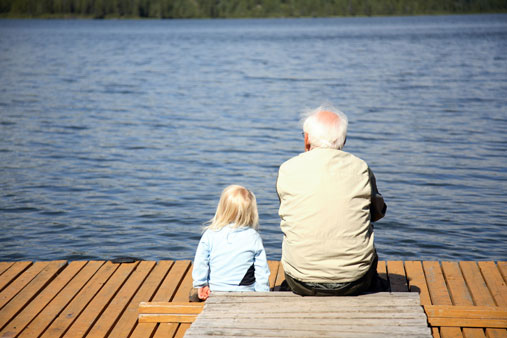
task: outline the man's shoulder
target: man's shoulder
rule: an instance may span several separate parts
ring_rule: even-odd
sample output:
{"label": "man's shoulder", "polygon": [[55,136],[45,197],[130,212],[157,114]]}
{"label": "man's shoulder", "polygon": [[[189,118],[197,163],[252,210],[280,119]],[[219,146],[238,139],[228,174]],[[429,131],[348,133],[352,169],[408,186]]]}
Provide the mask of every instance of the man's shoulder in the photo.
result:
{"label": "man's shoulder", "polygon": [[345,158],[352,163],[356,164],[356,165],[368,168],[368,164],[364,160],[353,154],[347,152],[341,151],[341,155]]}
{"label": "man's shoulder", "polygon": [[301,156],[305,154],[306,153],[301,153],[293,157],[288,159],[280,165],[280,168],[285,167],[291,166],[292,165],[297,164],[297,162],[301,161]]}
{"label": "man's shoulder", "polygon": [[353,154],[341,150],[327,149],[315,149],[310,151],[301,153],[287,160],[280,165],[280,170],[293,168],[294,167],[299,167],[306,164],[310,164],[320,160],[325,161],[345,161],[357,167],[362,167],[367,170],[368,164],[362,159]]}

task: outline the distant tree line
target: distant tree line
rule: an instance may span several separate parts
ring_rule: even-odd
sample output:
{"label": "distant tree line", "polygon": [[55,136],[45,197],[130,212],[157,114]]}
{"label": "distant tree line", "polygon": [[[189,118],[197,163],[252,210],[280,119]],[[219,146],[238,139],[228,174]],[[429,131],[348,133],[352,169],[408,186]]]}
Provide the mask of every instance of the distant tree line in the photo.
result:
{"label": "distant tree line", "polygon": [[474,13],[507,12],[507,0],[0,0],[0,17],[45,17],[54,18],[77,17],[100,18],[234,18],[259,17],[312,17],[402,15],[458,13]]}

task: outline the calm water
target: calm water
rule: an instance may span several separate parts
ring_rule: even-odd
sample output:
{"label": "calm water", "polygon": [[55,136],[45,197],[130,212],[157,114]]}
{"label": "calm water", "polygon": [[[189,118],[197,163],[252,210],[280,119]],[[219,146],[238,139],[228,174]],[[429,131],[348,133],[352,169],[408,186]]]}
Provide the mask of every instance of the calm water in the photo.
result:
{"label": "calm water", "polygon": [[330,101],[349,115],[350,125],[346,149],[367,161],[376,174],[378,185],[388,204],[388,216],[376,225],[376,243],[381,259],[506,260],[507,254],[507,15],[387,18],[159,21],[0,21],[0,260],[103,259],[126,255],[149,259],[192,259],[204,222],[212,217],[221,189],[232,183],[245,185],[257,194],[261,221],[261,233],[270,259],[280,259],[282,235],[280,231],[275,183],[279,164],[303,150],[299,120],[301,111]]}

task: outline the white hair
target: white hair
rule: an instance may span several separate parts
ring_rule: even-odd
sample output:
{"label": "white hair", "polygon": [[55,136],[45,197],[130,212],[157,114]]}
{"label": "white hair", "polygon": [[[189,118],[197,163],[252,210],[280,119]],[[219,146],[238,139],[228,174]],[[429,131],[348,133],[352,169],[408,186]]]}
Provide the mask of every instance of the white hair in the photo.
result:
{"label": "white hair", "polygon": [[[347,133],[348,119],[344,113],[330,105],[322,105],[319,107],[309,111],[305,114],[303,125],[303,131],[308,134],[308,138],[310,145],[314,148],[328,148],[341,150],[345,143]],[[338,119],[333,123],[327,123],[318,118],[318,114],[323,111],[327,111],[337,115]]]}

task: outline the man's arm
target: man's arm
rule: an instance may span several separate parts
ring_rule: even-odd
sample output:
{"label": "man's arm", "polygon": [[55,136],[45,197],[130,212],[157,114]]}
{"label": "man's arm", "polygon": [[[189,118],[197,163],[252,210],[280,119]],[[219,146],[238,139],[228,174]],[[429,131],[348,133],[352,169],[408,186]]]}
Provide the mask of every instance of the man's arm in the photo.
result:
{"label": "man's arm", "polygon": [[387,206],[384,201],[383,196],[379,192],[376,185],[376,180],[374,175],[372,171],[368,168],[370,178],[371,190],[371,202],[370,206],[371,222],[375,222],[379,220],[385,216],[387,208]]}

